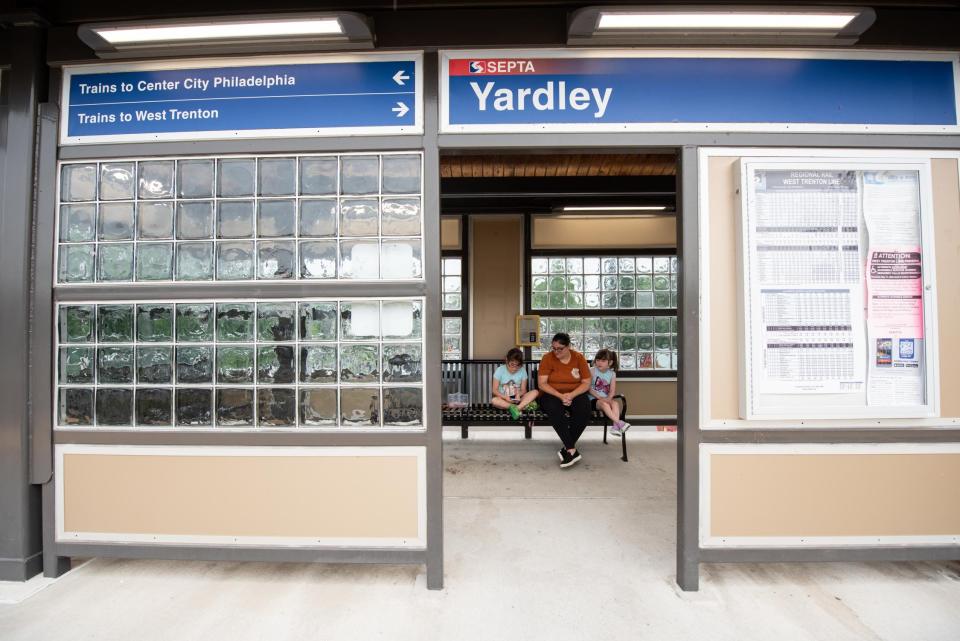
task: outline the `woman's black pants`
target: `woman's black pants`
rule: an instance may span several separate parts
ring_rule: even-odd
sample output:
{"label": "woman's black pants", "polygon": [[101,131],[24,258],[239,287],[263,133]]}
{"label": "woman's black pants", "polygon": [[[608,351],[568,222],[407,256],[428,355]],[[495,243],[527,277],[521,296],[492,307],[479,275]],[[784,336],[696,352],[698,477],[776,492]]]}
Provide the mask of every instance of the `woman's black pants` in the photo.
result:
{"label": "woman's black pants", "polygon": [[573,449],[585,429],[591,415],[591,406],[588,394],[584,393],[575,397],[570,406],[564,406],[560,398],[547,394],[542,394],[538,400],[541,407],[548,416],[556,432],[567,449]]}

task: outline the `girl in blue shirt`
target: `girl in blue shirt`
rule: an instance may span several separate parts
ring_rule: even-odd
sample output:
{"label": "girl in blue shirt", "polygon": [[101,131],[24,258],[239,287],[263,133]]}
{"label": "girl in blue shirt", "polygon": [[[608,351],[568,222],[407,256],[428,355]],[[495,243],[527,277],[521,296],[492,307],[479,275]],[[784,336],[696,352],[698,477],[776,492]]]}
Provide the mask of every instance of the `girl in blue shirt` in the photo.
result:
{"label": "girl in blue shirt", "polygon": [[515,420],[519,420],[522,410],[527,409],[536,410],[538,406],[535,400],[540,392],[536,390],[527,391],[528,377],[524,367],[524,358],[522,350],[515,348],[511,348],[506,355],[505,362],[495,370],[491,387],[493,393],[492,404],[501,409],[507,409]]}
{"label": "girl in blue shirt", "polygon": [[620,437],[631,426],[620,419],[621,408],[620,403],[617,399],[613,398],[616,393],[616,372],[618,361],[616,352],[608,349],[600,349],[594,359],[594,365],[591,369],[591,384],[589,392],[597,408],[601,410],[613,423],[611,430],[612,434]]}

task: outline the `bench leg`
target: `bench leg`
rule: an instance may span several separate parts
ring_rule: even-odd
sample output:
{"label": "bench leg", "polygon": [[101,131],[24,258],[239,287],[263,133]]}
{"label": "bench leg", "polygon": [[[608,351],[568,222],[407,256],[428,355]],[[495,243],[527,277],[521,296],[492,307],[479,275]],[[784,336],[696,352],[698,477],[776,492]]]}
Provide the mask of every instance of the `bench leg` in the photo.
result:
{"label": "bench leg", "polygon": [[524,426],[524,439],[532,439],[532,422],[527,422]]}
{"label": "bench leg", "polygon": [[468,426],[464,424],[465,425],[461,425],[461,438],[463,439],[467,439],[468,437]]}
{"label": "bench leg", "polygon": [[607,436],[608,422],[605,418],[603,426],[603,443],[607,445]]}
{"label": "bench leg", "polygon": [[622,455],[621,460],[624,462],[628,462],[627,450],[626,439],[626,432],[621,433]]}

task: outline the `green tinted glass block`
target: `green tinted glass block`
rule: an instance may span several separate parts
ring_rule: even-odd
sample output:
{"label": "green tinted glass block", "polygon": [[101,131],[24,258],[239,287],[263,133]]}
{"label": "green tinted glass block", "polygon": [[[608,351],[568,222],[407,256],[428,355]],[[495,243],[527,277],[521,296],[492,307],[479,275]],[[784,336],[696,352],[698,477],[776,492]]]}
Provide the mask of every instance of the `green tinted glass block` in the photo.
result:
{"label": "green tinted glass block", "polygon": [[335,341],[337,337],[337,303],[325,303],[300,303],[300,332],[301,340],[312,341]]}
{"label": "green tinted glass block", "polygon": [[216,320],[217,340],[224,342],[245,342],[254,340],[254,317],[255,311],[253,303],[222,303],[217,305],[217,315]]}
{"label": "green tinted glass block", "polygon": [[257,332],[260,341],[294,341],[295,333],[296,303],[291,302],[287,303],[258,303]]}
{"label": "green tinted glass block", "polygon": [[657,334],[669,334],[671,331],[671,317],[657,317],[655,320],[655,330]]}
{"label": "green tinted glass block", "polygon": [[566,290],[569,291],[579,292],[583,291],[584,287],[584,280],[583,276],[568,276],[566,280]]}
{"label": "green tinted glass block", "polygon": [[618,297],[616,292],[604,292],[601,297],[602,303],[602,307],[605,309],[616,309]]}
{"label": "green tinted glass block", "polygon": [[671,297],[669,292],[654,292],[654,308],[667,308],[671,307]]}
{"label": "green tinted glass block", "polygon": [[173,306],[169,304],[142,304],[137,306],[137,342],[173,342]]}
{"label": "green tinted glass block", "polygon": [[566,279],[562,277],[557,276],[549,278],[549,291],[554,292],[560,292],[565,291],[566,283]]}
{"label": "green tinted glass block", "polygon": [[653,333],[654,329],[654,319],[651,317],[637,317],[637,333]]}
{"label": "green tinted glass block", "polygon": [[547,291],[548,287],[548,282],[547,278],[540,276],[536,276],[532,278],[532,292],[543,292]]}
{"label": "green tinted glass block", "polygon": [[340,367],[340,377],[342,382],[378,382],[380,378],[380,354],[378,345],[352,344],[340,345],[339,363]]}
{"label": "green tinted glass block", "polygon": [[637,323],[637,319],[634,317],[621,317],[619,320],[619,329],[620,333],[625,334],[632,334],[636,332]]}
{"label": "green tinted glass block", "polygon": [[94,382],[94,351],[92,347],[84,347],[74,346],[59,349],[59,383],[64,384],[89,384]]}
{"label": "green tinted glass block", "polygon": [[618,329],[618,318],[602,318],[602,329],[603,333],[608,334],[613,334],[617,333]]}
{"label": "green tinted glass block", "polygon": [[212,382],[213,370],[213,348],[208,346],[177,346],[176,351],[176,377],[177,383],[184,383],[203,384]]}
{"label": "green tinted glass block", "polygon": [[98,263],[98,280],[102,282],[117,281],[133,281],[134,244],[130,243],[118,243],[116,244],[101,244],[99,248]]}
{"label": "green tinted glass block", "polygon": [[602,276],[602,282],[601,287],[603,291],[614,291],[618,289],[619,281],[618,276]]}
{"label": "green tinted glass block", "polygon": [[580,309],[584,307],[583,300],[583,295],[579,293],[571,292],[567,292],[565,300],[565,305],[567,309]]}
{"label": "green tinted glass block", "polygon": [[585,319],[584,324],[584,332],[590,334],[602,333],[603,323],[603,319],[595,317],[590,317]]}
{"label": "green tinted glass block", "polygon": [[98,336],[99,342],[133,342],[134,318],[133,305],[99,305],[98,309]]}
{"label": "green tinted glass block", "polygon": [[668,291],[670,288],[670,281],[669,276],[663,275],[658,275],[653,278],[654,290],[659,291]]}
{"label": "green tinted glass block", "polygon": [[293,345],[260,346],[257,351],[257,378],[259,383],[276,384],[285,384],[294,383],[296,374],[294,358],[295,354]]}
{"label": "green tinted glass block", "polygon": [[548,294],[544,293],[536,293],[532,295],[532,307],[535,309],[547,309],[549,304],[549,298]]}
{"label": "green tinted glass block", "polygon": [[306,383],[337,383],[337,351],[334,345],[311,345],[300,347],[300,381]]}
{"label": "green tinted glass block", "polygon": [[101,384],[130,384],[134,382],[134,347],[100,347],[97,351],[97,381]]}
{"label": "green tinted glass block", "polygon": [[142,243],[137,247],[136,266],[136,280],[141,281],[155,281],[172,280],[173,250],[173,245],[169,243]]}
{"label": "green tinted glass block", "polygon": [[168,346],[137,347],[137,382],[141,384],[167,384],[172,383],[173,373],[173,348]]}
{"label": "green tinted glass block", "polygon": [[183,281],[193,281],[212,280],[214,263],[213,252],[213,243],[180,243],[177,247],[176,272],[176,279]]}
{"label": "green tinted glass block", "polygon": [[634,292],[620,292],[618,302],[619,307],[623,309],[631,309],[636,307],[636,298]]}
{"label": "green tinted glass block", "polygon": [[620,276],[618,284],[620,291],[633,291],[636,285],[634,277],[630,276]]}
{"label": "green tinted glass block", "polygon": [[551,309],[563,309],[565,306],[565,296],[564,292],[552,292],[548,295],[549,299],[548,307]]}
{"label": "green tinted glass block", "polygon": [[250,347],[229,346],[229,347],[217,347],[217,383],[241,384],[254,382],[254,349]]}
{"label": "green tinted glass block", "polygon": [[557,333],[566,331],[566,326],[565,319],[561,318],[549,318],[549,331],[548,333],[552,335]]}
{"label": "green tinted glass block", "polygon": [[566,319],[566,325],[567,331],[571,334],[582,334],[584,325],[584,318],[575,318],[571,317]]}
{"label": "green tinted glass block", "polygon": [[62,245],[59,249],[59,257],[58,280],[62,282],[92,282],[94,278],[94,266],[96,249],[95,245]]}
{"label": "green tinted glass block", "polygon": [[637,349],[641,350],[648,351],[653,349],[653,336],[649,334],[639,334],[637,337]]}
{"label": "green tinted glass block", "polygon": [[647,275],[642,275],[636,277],[635,281],[637,290],[648,291],[652,289],[653,284],[653,280],[651,276]]}
{"label": "green tinted glass block", "polygon": [[638,291],[636,294],[636,307],[639,309],[647,309],[653,307],[653,292],[644,292]]}
{"label": "green tinted glass block", "polygon": [[59,340],[63,343],[77,343],[94,342],[94,325],[95,311],[93,305],[71,305],[59,307]]}
{"label": "green tinted glass block", "polygon": [[636,349],[637,343],[637,338],[632,335],[621,335],[619,338],[619,349],[622,351],[631,351]]}
{"label": "green tinted glass block", "polygon": [[177,341],[190,342],[201,342],[212,341],[214,336],[213,319],[213,305],[208,303],[198,304],[177,304],[176,309],[176,331]]}

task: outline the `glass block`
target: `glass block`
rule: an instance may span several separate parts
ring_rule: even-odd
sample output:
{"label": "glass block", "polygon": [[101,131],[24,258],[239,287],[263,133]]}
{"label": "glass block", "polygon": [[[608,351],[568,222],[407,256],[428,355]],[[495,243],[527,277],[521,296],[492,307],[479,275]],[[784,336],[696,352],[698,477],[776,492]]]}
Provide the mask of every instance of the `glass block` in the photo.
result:
{"label": "glass block", "polygon": [[62,384],[92,384],[94,380],[94,351],[92,347],[71,346],[59,348],[59,374],[58,381]]}
{"label": "glass block", "polygon": [[174,161],[140,161],[138,165],[138,195],[140,199],[151,199],[174,198],[174,179],[175,165]]}
{"label": "glass block", "polygon": [[296,246],[294,241],[261,241],[257,243],[258,261],[258,279],[294,279],[296,260]]}
{"label": "glass block", "polygon": [[584,277],[584,291],[599,291],[601,288],[601,277],[598,275],[590,275]]}
{"label": "glass block", "polygon": [[551,309],[565,309],[565,296],[564,292],[552,292],[548,294],[548,307]]}
{"label": "glass block", "polygon": [[214,159],[203,159],[199,160],[178,160],[177,173],[178,194],[180,198],[211,198],[214,194]]}
{"label": "glass block", "polygon": [[294,237],[296,232],[296,201],[291,199],[285,200],[261,200],[258,204],[258,228],[257,233],[258,237]]}
{"label": "glass block", "polygon": [[670,276],[670,287],[671,291],[677,291],[677,287],[678,283],[677,276],[678,275],[674,274]]}
{"label": "glass block", "polygon": [[380,422],[379,395],[379,388],[364,388],[343,388],[339,389],[340,397],[340,419],[342,425],[353,427],[374,426],[379,426]]}
{"label": "glass block", "polygon": [[[534,276],[532,279],[531,288],[533,292],[546,292],[548,289],[548,278],[541,276]],[[444,286],[445,291],[447,286]]]}
{"label": "glass block", "polygon": [[100,244],[98,254],[98,280],[102,282],[119,281],[132,281],[134,274],[134,243],[116,243],[114,244]]}
{"label": "glass block", "polygon": [[336,200],[328,199],[321,200],[300,200],[300,211],[299,234],[306,237],[331,237],[337,235],[337,225],[338,209]]}
{"label": "glass block", "polygon": [[618,262],[617,258],[611,257],[606,257],[601,259],[601,274],[617,274],[618,270]]}
{"label": "glass block", "polygon": [[556,317],[552,318],[549,318],[549,332],[548,332],[551,336],[561,332],[566,332],[565,319]]}
{"label": "glass block", "polygon": [[254,202],[249,200],[219,201],[217,205],[217,238],[251,238],[254,234]]}
{"label": "glass block", "polygon": [[208,346],[176,346],[176,379],[178,384],[189,383],[187,384],[213,383],[213,348]]}
{"label": "glass block", "polygon": [[406,240],[384,241],[381,246],[381,279],[413,279],[422,277],[421,240]]}
{"label": "glass block", "polygon": [[176,237],[180,239],[192,240],[213,238],[213,201],[199,201],[197,202],[179,202],[177,208]]}
{"label": "glass block", "polygon": [[601,287],[602,291],[616,291],[618,288],[618,284],[619,284],[617,276],[603,276],[602,278]]}
{"label": "glass block", "polygon": [[649,351],[653,350],[653,336],[649,334],[637,334],[637,349],[644,351]]}
{"label": "glass block", "polygon": [[653,269],[654,273],[659,274],[670,274],[670,257],[653,257]]}
{"label": "glass block", "polygon": [[142,347],[138,346],[136,351],[137,357],[137,383],[142,384],[170,384],[173,380],[173,348],[168,346],[156,346]]}
{"label": "glass block", "polygon": [[384,339],[413,339],[420,338],[422,334],[423,302],[415,300],[399,300],[395,301],[383,301],[382,306],[382,330]]}
{"label": "glass block", "polygon": [[96,394],[96,422],[98,426],[132,426],[133,404],[133,389],[113,388],[98,388]]}
{"label": "glass block", "polygon": [[670,307],[672,307],[676,308],[678,305],[677,298],[677,294],[676,292],[672,292],[670,298]]}
{"label": "glass block", "polygon": [[630,276],[620,276],[618,283],[619,289],[622,291],[634,291],[636,288],[636,283],[634,277]]}
{"label": "glass block", "polygon": [[300,278],[337,278],[337,240],[311,240],[309,241],[300,241]]}
{"label": "glass block", "polygon": [[671,331],[674,333],[678,332],[678,318],[674,316],[675,317],[671,317]]}
{"label": "glass block", "polygon": [[636,270],[636,262],[634,257],[620,257],[618,260],[618,270],[620,274],[633,274]]}
{"label": "glass block", "polygon": [[250,347],[228,346],[218,346],[216,350],[217,367],[217,383],[238,384],[252,384],[254,380],[254,349]]}
{"label": "glass block", "polygon": [[419,198],[410,198],[408,199],[384,199],[382,203],[381,226],[381,235],[386,236],[421,236],[421,207]]}
{"label": "glass block", "polygon": [[59,341],[63,343],[79,343],[94,342],[94,307],[90,305],[71,305],[59,307]]}
{"label": "glass block", "polygon": [[254,159],[220,159],[218,163],[218,196],[225,197],[242,197],[253,196],[255,192],[256,163]]}
{"label": "glass block", "polygon": [[180,388],[176,390],[176,425],[181,426],[209,426],[212,422],[212,389]]}
{"label": "glass block", "polygon": [[296,191],[297,170],[295,158],[260,158],[258,176],[258,194],[262,196],[272,196],[295,195]]}
{"label": "glass block", "polygon": [[583,332],[584,319],[575,317],[568,317],[566,320],[566,331],[572,335],[575,334],[582,334]]}
{"label": "glass block", "polygon": [[458,318],[443,318],[443,334],[459,334],[463,329],[463,321]]}
{"label": "glass block", "polygon": [[601,259],[596,257],[585,257],[583,260],[583,273],[592,275],[601,274]]}
{"label": "glass block", "polygon": [[341,303],[341,340],[359,340],[380,338],[380,316],[379,303],[375,301],[364,301],[350,302],[346,301]]}
{"label": "glass block", "polygon": [[94,392],[93,388],[68,388],[59,390],[58,413],[58,425],[87,426],[93,424]]}
{"label": "glass block", "polygon": [[378,382],[380,378],[380,358],[378,345],[370,344],[345,344],[339,346],[340,381],[346,383]]}
{"label": "glass block", "polygon": [[675,334],[674,333],[671,337],[671,346],[673,351],[674,351],[678,350],[680,346],[679,343],[679,335]]}
{"label": "glass block", "polygon": [[[443,310],[449,310],[454,311],[462,309],[462,298],[460,294],[446,294],[443,298]],[[536,301],[533,306],[536,307]],[[534,295],[535,298],[538,295]]]}
{"label": "glass block", "polygon": [[73,164],[63,165],[61,172],[61,192],[60,197],[62,202],[96,201],[97,168],[95,164]]}
{"label": "glass block", "polygon": [[257,308],[257,330],[259,341],[290,341],[295,340],[295,333],[296,303],[290,302],[282,303],[258,303]]}
{"label": "glass block", "polygon": [[653,333],[654,329],[654,319],[651,317],[637,317],[637,333]]}
{"label": "glass block", "polygon": [[461,275],[462,271],[462,259],[458,258],[445,258],[442,262],[442,271],[444,275],[453,276]]}
{"label": "glass block", "polygon": [[214,261],[214,243],[207,242],[205,243],[181,243],[177,245],[176,279],[182,281],[201,281],[213,279]]}
{"label": "glass block", "polygon": [[566,260],[562,258],[550,258],[549,261],[549,274],[564,274],[565,272]]}
{"label": "glass block", "polygon": [[674,256],[670,258],[670,269],[672,273],[679,273],[679,268],[678,257]]}
{"label": "glass block", "polygon": [[344,237],[351,236],[378,236],[380,211],[378,199],[341,199],[340,204],[340,235]]}
{"label": "glass block", "polygon": [[621,335],[619,338],[619,345],[618,349],[621,351],[634,351],[637,347],[637,340],[636,336],[632,335]]}
{"label": "glass block", "polygon": [[570,335],[570,345],[572,349],[582,352],[583,350],[582,344],[583,342],[582,336],[574,335]]}
{"label": "glass block", "polygon": [[650,274],[653,270],[652,266],[653,262],[651,257],[638,257],[635,259],[636,263],[636,272],[639,274]]}
{"label": "glass block", "polygon": [[173,202],[142,202],[138,205],[137,228],[137,235],[139,239],[172,239],[174,229]]}
{"label": "glass block", "polygon": [[233,427],[252,426],[254,422],[254,389],[216,389],[216,420],[218,426]]}
{"label": "glass block", "polygon": [[132,240],[134,233],[134,203],[102,203],[100,207],[98,222],[98,238],[103,241],[124,240]]}
{"label": "glass block", "polygon": [[167,304],[142,304],[137,306],[136,318],[137,342],[173,342],[173,305]]}
{"label": "glass block", "polygon": [[655,352],[654,357],[655,369],[673,369],[672,361],[670,352]]}
{"label": "glass block", "polygon": [[337,341],[337,319],[338,315],[336,302],[322,302],[320,303],[300,303],[300,339],[307,341]]}
{"label": "glass block", "polygon": [[568,276],[566,280],[566,287],[567,291],[581,292],[584,289],[583,284],[583,276]]}
{"label": "glass block", "polygon": [[671,333],[671,325],[672,317],[663,316],[661,317],[656,317],[654,322],[655,324],[655,332],[658,334],[667,334]]}
{"label": "glass block", "polygon": [[595,317],[589,317],[584,320],[584,331],[587,333],[603,333],[603,319]]}
{"label": "glass block", "polygon": [[531,259],[531,268],[532,274],[547,274],[549,270],[549,264],[547,259],[539,258]]}
{"label": "glass block", "polygon": [[590,334],[586,334],[584,340],[584,346],[583,351],[589,354],[594,354],[601,348],[600,338],[598,335]]}
{"label": "glass block", "polygon": [[565,259],[565,272],[568,274],[583,274],[583,259],[578,257],[570,257]]}
{"label": "glass block", "polygon": [[304,383],[337,383],[337,351],[334,345],[312,345],[300,347],[300,381]]}
{"label": "glass block", "polygon": [[565,296],[565,309],[582,309],[584,306],[583,294],[572,292],[567,292]]}
{"label": "glass block", "polygon": [[617,309],[617,292],[604,292],[600,297],[600,306],[604,309]]}
{"label": "glass block", "polygon": [[553,276],[549,278],[548,287],[549,291],[554,292],[560,292],[565,291],[566,285],[566,279],[562,276]]}
{"label": "glass block", "polygon": [[616,350],[618,347],[618,337],[615,335],[603,335],[601,338],[601,348],[604,349]]}
{"label": "glass block", "polygon": [[637,290],[648,291],[652,289],[653,283],[653,278],[648,275],[644,275],[640,276],[637,276],[635,280],[636,288]]}
{"label": "glass block", "polygon": [[217,244],[217,279],[222,280],[252,280],[254,276],[254,242],[223,242]]}
{"label": "glass block", "polygon": [[606,317],[601,320],[602,332],[605,334],[616,334],[618,330],[618,319],[614,317]]}
{"label": "glass block", "polygon": [[639,309],[644,309],[653,307],[653,292],[639,292],[638,290],[636,297],[636,307]]}
{"label": "glass block", "polygon": [[261,426],[282,427],[296,425],[296,390],[283,388],[273,389],[257,389],[258,407],[258,421]]}
{"label": "glass block", "polygon": [[423,424],[423,396],[421,388],[383,388],[383,422],[385,426],[417,426]]}
{"label": "glass block", "polygon": [[622,309],[632,309],[636,307],[636,295],[632,292],[619,292],[618,305]]}
{"label": "glass block", "polygon": [[654,308],[667,308],[671,307],[671,296],[669,292],[654,292]]}
{"label": "glass block", "polygon": [[600,308],[600,294],[596,293],[589,292],[584,295],[584,307],[588,309],[596,309]]}
{"label": "glass block", "polygon": [[669,276],[663,275],[658,275],[653,278],[654,291],[669,291],[670,287],[670,283]]}
{"label": "glass block", "polygon": [[419,155],[383,155],[382,160],[382,193],[415,194],[421,193],[421,164]]}
{"label": "glass block", "polygon": [[330,388],[300,389],[300,419],[301,425],[314,427],[319,426],[335,426],[337,422],[337,390]]}
{"label": "glass block", "polygon": [[273,346],[260,346],[257,351],[257,378],[259,383],[268,384],[289,384],[295,381],[294,347],[290,345],[277,345]]}
{"label": "glass block", "polygon": [[376,194],[379,190],[379,158],[376,154],[366,156],[345,156],[341,158],[341,177],[340,181],[341,193],[350,195],[365,194]]}
{"label": "glass block", "polygon": [[96,205],[63,205],[60,209],[60,231],[59,238],[61,242],[81,242],[94,240],[96,227]]}
{"label": "glass block", "polygon": [[142,388],[136,390],[136,424],[143,426],[168,426],[172,424],[172,411],[173,389],[158,389]]}
{"label": "glass block", "polygon": [[176,334],[178,342],[212,342],[214,334],[213,327],[213,303],[184,303],[176,305]]}
{"label": "glass block", "polygon": [[619,320],[619,332],[622,334],[634,334],[637,330],[637,319],[634,317],[621,317]]}
{"label": "glass block", "polygon": [[442,284],[443,292],[448,293],[456,293],[461,291],[461,276],[448,276],[442,278]]}
{"label": "glass block", "polygon": [[312,157],[300,159],[300,194],[305,195],[332,195],[337,193],[338,161],[336,157]]}
{"label": "glass block", "polygon": [[653,369],[653,354],[650,352],[637,352],[637,369]]}
{"label": "glass block", "polygon": [[443,357],[449,359],[460,359],[462,352],[461,348],[462,346],[462,342],[460,336],[443,336]]}
{"label": "glass block", "polygon": [[383,349],[383,381],[396,383],[405,382],[422,382],[422,347],[418,344],[384,344]]}
{"label": "glass block", "polygon": [[379,269],[380,247],[378,241],[362,240],[340,241],[340,264],[339,273],[341,278],[352,279],[378,279],[380,275]]}
{"label": "glass block", "polygon": [[216,309],[216,331],[217,341],[224,342],[252,342],[254,338],[254,303],[219,303]]}
{"label": "glass block", "polygon": [[102,163],[100,169],[99,200],[134,200],[134,163]]}
{"label": "glass block", "polygon": [[133,342],[134,314],[132,305],[99,305],[98,310],[98,321],[97,334],[99,342]]}
{"label": "glass block", "polygon": [[172,280],[173,260],[173,246],[169,243],[142,243],[137,246],[136,265],[136,281],[153,281]]}
{"label": "glass block", "polygon": [[619,359],[619,370],[635,370],[637,362],[635,353],[631,352],[632,353],[621,353],[618,355]]}

